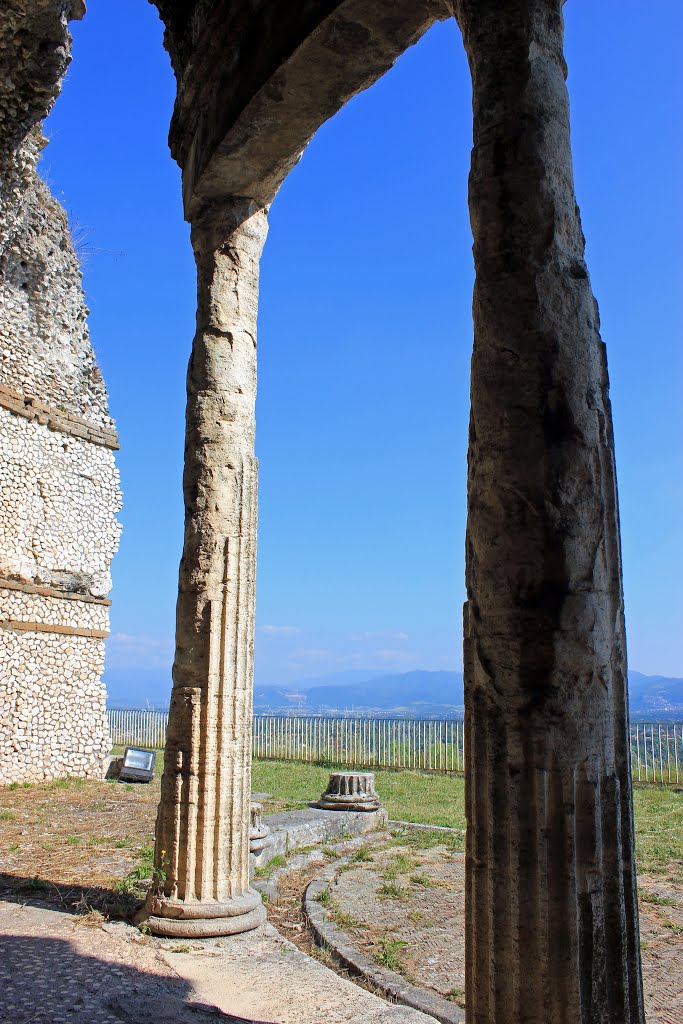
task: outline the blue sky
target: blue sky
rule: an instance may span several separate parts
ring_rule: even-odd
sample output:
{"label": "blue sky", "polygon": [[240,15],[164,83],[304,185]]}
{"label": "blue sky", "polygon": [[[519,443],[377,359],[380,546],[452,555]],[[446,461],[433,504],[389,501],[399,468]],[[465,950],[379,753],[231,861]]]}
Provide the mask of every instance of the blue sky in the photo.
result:
{"label": "blue sky", "polygon": [[[273,204],[262,270],[256,446],[261,472],[256,663],[260,683],[282,682],[353,668],[394,671],[460,668],[464,576],[465,484],[473,269],[466,197],[471,131],[469,75],[457,27],[451,22],[435,26],[383,79],[321,128]],[[41,170],[70,213],[83,258],[93,340],[122,441],[123,537],[113,569],[112,633],[106,659],[114,699],[127,688],[144,699],[170,686],[176,581],[182,531],[181,485],[185,369],[194,328],[194,265],[181,207],[179,170],[169,156],[166,139],[175,88],[155,9],[144,0],[99,2],[74,26],[74,60],[46,130],[51,139]],[[641,672],[683,676],[683,544],[682,348],[680,343],[681,201],[675,169],[681,166],[679,45],[683,12],[676,0],[656,0],[647,19],[635,0],[571,0],[565,7],[575,169],[591,274],[609,357],[618,459],[630,665]]]}

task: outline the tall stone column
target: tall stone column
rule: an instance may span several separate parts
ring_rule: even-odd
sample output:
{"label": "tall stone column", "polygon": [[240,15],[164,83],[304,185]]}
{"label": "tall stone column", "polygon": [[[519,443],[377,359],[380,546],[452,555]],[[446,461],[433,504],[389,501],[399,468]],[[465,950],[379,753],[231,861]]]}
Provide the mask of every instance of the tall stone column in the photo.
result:
{"label": "tall stone column", "polygon": [[470,206],[476,271],[468,479],[467,600],[464,613],[467,762],[466,1014],[470,1024],[643,1024],[643,1015],[627,726],[626,658],[616,477],[606,358],[584,256],[584,240],[574,194],[561,0],[458,0],[454,8],[463,33],[473,80],[474,137],[470,181]]}
{"label": "tall stone column", "polygon": [[145,922],[155,934],[193,937],[225,935],[254,928],[266,918],[259,894],[249,886],[251,727],[253,692],[254,601],[257,519],[257,466],[254,454],[254,409],[256,385],[256,327],[260,257],[267,231],[267,213],[248,199],[234,198],[207,206],[192,224],[192,239],[198,271],[197,329],[187,375],[187,415],[184,480],[185,534],[179,581],[173,685],[162,788],[156,828],[155,883],[147,903]]}

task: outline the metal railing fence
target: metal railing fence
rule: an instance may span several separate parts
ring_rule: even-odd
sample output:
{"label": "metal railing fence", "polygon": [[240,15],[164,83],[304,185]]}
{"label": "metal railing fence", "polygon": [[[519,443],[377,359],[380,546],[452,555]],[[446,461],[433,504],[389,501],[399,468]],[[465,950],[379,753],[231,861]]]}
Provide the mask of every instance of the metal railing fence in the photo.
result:
{"label": "metal railing fence", "polygon": [[[412,769],[445,773],[462,773],[464,769],[464,723],[460,720],[422,720],[391,718],[255,715],[253,722],[253,754],[254,758],[286,760],[320,764],[393,769]],[[683,782],[683,723],[632,723],[630,727],[631,762],[634,780],[645,783],[676,784]],[[109,709],[108,714],[112,744],[160,748],[164,746],[169,713],[161,711]]]}
{"label": "metal railing fence", "polygon": [[107,708],[110,737],[112,745],[149,747],[147,748],[160,749],[164,747],[168,722],[168,713],[150,709],[117,709]]}

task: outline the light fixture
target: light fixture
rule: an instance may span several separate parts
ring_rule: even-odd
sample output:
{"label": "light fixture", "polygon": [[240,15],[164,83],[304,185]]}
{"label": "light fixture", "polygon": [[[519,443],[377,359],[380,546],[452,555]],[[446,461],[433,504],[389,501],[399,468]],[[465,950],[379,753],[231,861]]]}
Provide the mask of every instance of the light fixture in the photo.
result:
{"label": "light fixture", "polygon": [[153,777],[156,752],[134,747],[126,747],[119,775],[120,780],[144,782],[150,782]]}

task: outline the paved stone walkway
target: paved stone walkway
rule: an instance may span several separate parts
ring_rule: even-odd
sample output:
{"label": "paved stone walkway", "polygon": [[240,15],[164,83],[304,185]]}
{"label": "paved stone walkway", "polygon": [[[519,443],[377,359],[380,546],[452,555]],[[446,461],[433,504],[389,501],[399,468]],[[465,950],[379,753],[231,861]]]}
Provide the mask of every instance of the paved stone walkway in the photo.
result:
{"label": "paved stone walkway", "polygon": [[[342,866],[329,890],[329,910],[336,924],[342,927],[356,945],[380,963],[388,957],[406,978],[464,1006],[464,855],[441,845],[423,849],[402,845],[399,837],[384,845],[367,847],[367,860],[358,860]],[[683,888],[656,876],[639,877],[641,934],[647,1024],[683,1024]]]}
{"label": "paved stone walkway", "polygon": [[192,945],[160,943],[123,924],[88,927],[78,918],[46,904],[0,901],[0,1024],[182,1024],[214,1020],[234,1024],[414,1024],[434,1024],[433,1019],[405,1007],[394,1006],[333,973],[322,964],[300,952],[269,926],[247,935]]}

